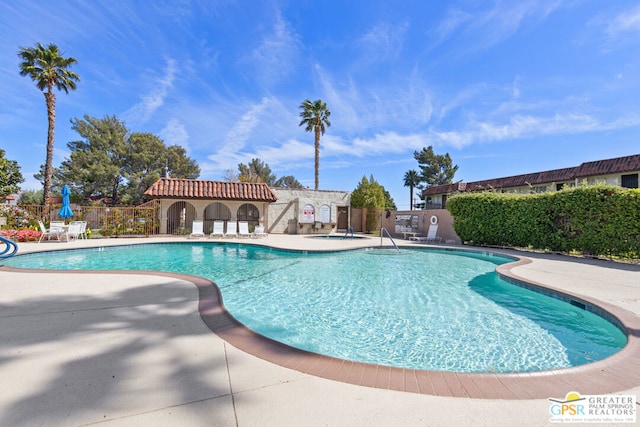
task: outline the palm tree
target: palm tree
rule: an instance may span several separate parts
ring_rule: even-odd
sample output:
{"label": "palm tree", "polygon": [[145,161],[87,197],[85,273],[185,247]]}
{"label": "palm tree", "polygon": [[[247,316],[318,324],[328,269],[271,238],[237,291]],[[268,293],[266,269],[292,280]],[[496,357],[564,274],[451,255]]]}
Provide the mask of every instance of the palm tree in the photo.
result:
{"label": "palm tree", "polygon": [[309,132],[313,131],[315,134],[315,190],[319,190],[319,164],[320,142],[320,136],[325,134],[325,125],[327,127],[331,126],[329,119],[330,113],[326,104],[321,100],[316,100],[314,103],[307,99],[302,102],[299,108],[303,110],[299,113],[302,118],[299,126],[305,125],[305,130]]}
{"label": "palm tree", "polygon": [[404,178],[404,187],[410,187],[410,210],[413,210],[414,206],[413,201],[414,191],[414,187],[420,184],[421,180],[421,176],[416,170],[410,170],[405,173]]}
{"label": "palm tree", "polygon": [[72,57],[64,58],[56,45],[51,43],[47,46],[37,43],[35,47],[31,48],[20,47],[18,54],[22,62],[19,64],[21,76],[30,76],[35,83],[39,90],[43,91],[46,103],[48,120],[47,151],[46,156],[43,197],[44,210],[42,215],[47,215],[49,211],[49,200],[51,188],[55,125],[55,94],[53,90],[54,86],[59,90],[64,90],[67,94],[69,89],[74,90],[79,77],[76,73],[67,69],[78,61]]}

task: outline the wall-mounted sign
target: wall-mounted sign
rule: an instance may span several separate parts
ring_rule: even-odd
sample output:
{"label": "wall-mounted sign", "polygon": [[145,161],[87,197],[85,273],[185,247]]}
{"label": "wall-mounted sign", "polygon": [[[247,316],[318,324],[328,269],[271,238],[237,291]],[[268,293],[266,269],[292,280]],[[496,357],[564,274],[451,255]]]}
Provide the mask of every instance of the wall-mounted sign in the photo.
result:
{"label": "wall-mounted sign", "polygon": [[313,205],[308,204],[303,207],[302,218],[301,222],[304,223],[313,223],[315,220],[315,210]]}
{"label": "wall-mounted sign", "polygon": [[324,204],[320,206],[320,221],[323,223],[331,223],[331,210],[329,205]]}

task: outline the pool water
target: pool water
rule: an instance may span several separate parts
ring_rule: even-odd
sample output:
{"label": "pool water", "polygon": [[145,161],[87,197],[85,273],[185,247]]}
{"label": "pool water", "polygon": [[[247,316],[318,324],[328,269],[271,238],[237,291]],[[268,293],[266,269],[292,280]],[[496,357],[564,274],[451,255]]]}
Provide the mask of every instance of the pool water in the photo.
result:
{"label": "pool water", "polygon": [[221,290],[225,306],[232,315],[246,326],[267,337],[304,350],[354,361],[408,368],[462,372],[527,372],[575,366],[602,359],[620,350],[627,343],[623,331],[601,317],[567,303],[506,282],[495,273],[496,266],[513,260],[491,254],[418,248],[399,251],[378,249],[356,250],[341,252],[306,252],[286,251],[250,245],[202,242],[194,243],[154,244],[42,253],[17,256],[4,263],[15,267],[98,270],[159,270],[191,274],[212,279]]}

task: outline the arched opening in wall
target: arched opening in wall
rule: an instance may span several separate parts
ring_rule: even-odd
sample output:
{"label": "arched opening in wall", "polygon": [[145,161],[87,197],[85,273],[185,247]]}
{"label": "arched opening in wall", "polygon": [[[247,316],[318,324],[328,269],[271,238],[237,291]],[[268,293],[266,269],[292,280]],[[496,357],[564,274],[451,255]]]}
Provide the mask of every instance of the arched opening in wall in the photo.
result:
{"label": "arched opening in wall", "polygon": [[260,213],[258,209],[255,205],[248,203],[239,206],[237,213],[237,217],[238,221],[247,221],[249,224],[249,230],[252,231],[259,222],[260,217]]}
{"label": "arched opening in wall", "polygon": [[212,232],[213,228],[213,222],[217,220],[228,221],[231,217],[231,212],[228,206],[219,202],[215,202],[210,204],[205,208],[204,215],[204,230],[207,234]]}
{"label": "arched opening in wall", "polygon": [[187,202],[181,201],[172,204],[167,211],[167,234],[188,234],[191,232],[193,220],[195,219],[196,211],[194,206]]}

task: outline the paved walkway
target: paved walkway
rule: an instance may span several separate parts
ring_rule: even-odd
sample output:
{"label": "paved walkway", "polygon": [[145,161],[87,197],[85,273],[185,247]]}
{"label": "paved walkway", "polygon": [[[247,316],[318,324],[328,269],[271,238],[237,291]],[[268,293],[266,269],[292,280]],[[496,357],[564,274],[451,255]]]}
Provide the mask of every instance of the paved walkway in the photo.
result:
{"label": "paved walkway", "polygon": [[[198,312],[199,294],[191,278],[163,274],[36,273],[0,268],[0,426],[74,426],[100,424],[110,426],[301,426],[464,426],[468,425],[509,426],[549,425],[549,400],[545,399],[474,399],[426,395],[353,385],[314,376],[283,367],[241,351],[210,331]],[[568,257],[518,253],[532,262],[519,264],[505,273],[611,305],[637,325],[640,313],[640,267],[602,261],[574,259]],[[348,241],[273,235],[266,239],[248,242],[298,249],[326,249],[380,245],[380,238]],[[90,246],[178,240],[170,239],[108,239],[64,243],[20,244],[20,253]],[[618,375],[618,367],[604,364],[602,378]],[[640,382],[617,393],[640,395]],[[561,398],[569,391],[587,392],[579,390],[558,389],[552,397]],[[640,329],[635,329],[633,341],[637,343]],[[590,378],[596,384],[601,378]]]}

